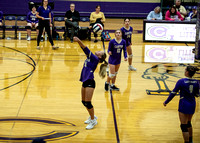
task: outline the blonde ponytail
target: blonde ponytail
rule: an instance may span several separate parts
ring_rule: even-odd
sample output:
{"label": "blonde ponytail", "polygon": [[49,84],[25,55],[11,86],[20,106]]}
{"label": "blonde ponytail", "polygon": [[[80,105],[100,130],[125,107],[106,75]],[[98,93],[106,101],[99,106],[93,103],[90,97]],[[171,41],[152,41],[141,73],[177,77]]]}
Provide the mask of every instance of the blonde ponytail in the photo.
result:
{"label": "blonde ponytail", "polygon": [[106,71],[108,64],[105,60],[103,64],[101,64],[99,72],[99,76],[102,78],[105,78],[106,74]]}

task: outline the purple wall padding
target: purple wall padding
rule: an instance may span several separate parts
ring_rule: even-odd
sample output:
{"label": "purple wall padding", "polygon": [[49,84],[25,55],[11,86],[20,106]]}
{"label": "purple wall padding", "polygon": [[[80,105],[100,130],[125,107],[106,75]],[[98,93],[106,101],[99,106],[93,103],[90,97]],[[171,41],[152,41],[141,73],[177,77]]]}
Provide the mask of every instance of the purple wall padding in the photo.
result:
{"label": "purple wall padding", "polygon": [[[121,2],[96,2],[76,1],[72,1],[54,0],[55,6],[53,7],[55,7],[53,11],[55,15],[64,16],[65,12],[70,9],[69,8],[70,3],[75,3],[76,7],[76,11],[77,10],[80,12],[81,16],[89,16],[91,12],[96,10],[95,9],[96,5],[101,5],[101,11],[104,12],[105,16],[108,17],[124,17],[145,18],[149,12],[153,10],[156,6],[160,6],[160,3],[151,3]],[[1,1],[1,5],[0,10],[6,15],[13,15],[11,14],[20,15],[26,15],[29,10],[28,7],[28,3],[30,0],[0,0]],[[32,0],[34,2],[42,2],[39,0]],[[49,0],[50,3],[53,0]]]}

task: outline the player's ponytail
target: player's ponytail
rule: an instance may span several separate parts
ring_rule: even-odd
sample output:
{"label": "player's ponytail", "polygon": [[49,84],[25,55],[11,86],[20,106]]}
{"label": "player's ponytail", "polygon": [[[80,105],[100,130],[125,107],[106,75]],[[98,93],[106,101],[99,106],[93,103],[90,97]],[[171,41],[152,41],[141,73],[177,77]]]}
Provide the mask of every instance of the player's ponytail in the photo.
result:
{"label": "player's ponytail", "polygon": [[101,64],[99,72],[99,76],[102,78],[105,78],[106,74],[106,71],[108,64],[105,60],[103,64]]}
{"label": "player's ponytail", "polygon": [[197,67],[193,66],[188,66],[186,67],[186,71],[190,72],[189,73],[189,76],[191,77],[197,72],[195,71],[199,71],[199,69]]}
{"label": "player's ponytail", "polygon": [[[102,63],[100,67],[99,74],[99,75],[101,78],[105,78],[106,74],[106,69],[108,64],[106,60],[105,61],[106,57],[106,53],[105,52],[99,60],[101,60],[98,62]],[[104,62],[104,63],[103,64],[103,62]]]}

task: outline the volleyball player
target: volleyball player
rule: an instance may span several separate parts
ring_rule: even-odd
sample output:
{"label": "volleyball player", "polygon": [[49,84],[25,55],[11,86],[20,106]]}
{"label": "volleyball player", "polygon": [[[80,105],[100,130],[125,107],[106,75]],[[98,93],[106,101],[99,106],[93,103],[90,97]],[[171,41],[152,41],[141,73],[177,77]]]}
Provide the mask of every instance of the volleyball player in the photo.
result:
{"label": "volleyball player", "polygon": [[87,57],[87,59],[85,60],[81,74],[80,81],[83,82],[81,91],[82,97],[82,102],[83,104],[86,108],[90,116],[85,122],[87,124],[86,129],[92,129],[97,123],[97,118],[94,114],[94,108],[92,104],[91,103],[92,98],[95,87],[94,72],[98,64],[104,62],[101,66],[100,68],[99,75],[103,78],[105,77],[106,73],[106,68],[108,64],[105,60],[106,58],[106,53],[105,53],[102,51],[96,51],[94,55],[82,42],[78,37],[74,37],[74,42],[78,42],[78,43]]}
{"label": "volleyball player", "polygon": [[4,12],[0,11],[0,26],[3,26],[2,19],[3,21],[3,13]]}
{"label": "volleyball player", "polygon": [[180,91],[180,96],[179,107],[178,112],[179,110],[179,117],[181,124],[180,126],[182,131],[183,136],[185,143],[192,143],[192,129],[191,120],[193,115],[195,111],[196,105],[195,97],[198,97],[199,95],[200,86],[199,81],[192,78],[195,73],[195,72],[199,70],[197,67],[191,66],[187,66],[185,70],[185,74],[186,78],[181,78],[183,79],[178,80],[175,87],[167,99],[163,104],[165,106],[171,101],[178,91]]}
{"label": "volleyball player", "polygon": [[51,15],[51,8],[52,7],[48,6],[48,0],[42,0],[42,6],[39,7],[36,15],[37,17],[38,19],[39,17],[39,33],[37,39],[37,47],[38,51],[40,48],[39,46],[42,33],[43,33],[43,29],[45,28],[45,32],[46,31],[49,38],[50,43],[51,43],[53,51],[54,50],[59,48],[57,47],[55,47],[53,41],[52,36],[50,32]]}
{"label": "volleyball player", "polygon": [[109,62],[108,60],[110,71],[110,73],[108,77],[107,76],[107,81],[105,83],[105,90],[108,91],[109,83],[110,85],[110,79],[111,81],[111,90],[115,90],[119,91],[119,88],[115,86],[116,76],[118,72],[120,65],[121,61],[121,57],[122,49],[124,53],[124,57],[125,59],[123,60],[127,61],[126,43],[127,42],[123,39],[122,38],[122,34],[121,30],[116,30],[115,33],[115,39],[112,39],[109,43],[108,51],[109,57]]}
{"label": "volleyball player", "polygon": [[34,5],[32,8],[32,11],[28,12],[27,17],[27,36],[28,34],[27,40],[30,41],[31,39],[31,29],[34,28],[36,29],[37,34],[37,36],[39,32],[38,27],[38,18],[36,16],[37,10],[36,12],[36,8]]}
{"label": "volleyball player", "polygon": [[130,20],[129,18],[125,18],[124,21],[124,27],[121,28],[122,33],[122,37],[126,42],[126,46],[128,47],[126,47],[128,55],[128,61],[129,67],[128,65],[128,70],[132,71],[136,71],[136,67],[135,69],[132,65],[132,58],[133,56],[131,47],[132,43],[131,41],[133,30],[133,29],[130,25]]}

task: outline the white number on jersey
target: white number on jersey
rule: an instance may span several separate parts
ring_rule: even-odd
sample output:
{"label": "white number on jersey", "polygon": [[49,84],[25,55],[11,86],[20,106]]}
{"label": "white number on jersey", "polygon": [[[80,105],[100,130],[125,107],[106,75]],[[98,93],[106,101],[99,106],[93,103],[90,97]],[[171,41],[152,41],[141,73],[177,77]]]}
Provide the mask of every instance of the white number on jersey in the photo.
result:
{"label": "white number on jersey", "polygon": [[189,87],[190,93],[193,93],[193,85],[190,85]]}
{"label": "white number on jersey", "polygon": [[117,48],[117,53],[120,53],[121,49],[119,48]]}

